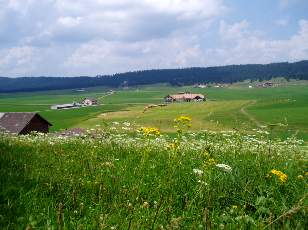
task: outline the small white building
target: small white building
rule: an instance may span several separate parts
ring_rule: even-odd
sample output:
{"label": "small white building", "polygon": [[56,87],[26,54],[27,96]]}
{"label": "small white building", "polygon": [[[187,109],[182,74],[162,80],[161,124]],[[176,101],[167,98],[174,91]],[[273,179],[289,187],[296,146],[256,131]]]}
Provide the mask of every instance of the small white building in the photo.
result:
{"label": "small white building", "polygon": [[89,106],[98,105],[98,101],[96,99],[92,98],[86,98],[80,103],[85,106]]}

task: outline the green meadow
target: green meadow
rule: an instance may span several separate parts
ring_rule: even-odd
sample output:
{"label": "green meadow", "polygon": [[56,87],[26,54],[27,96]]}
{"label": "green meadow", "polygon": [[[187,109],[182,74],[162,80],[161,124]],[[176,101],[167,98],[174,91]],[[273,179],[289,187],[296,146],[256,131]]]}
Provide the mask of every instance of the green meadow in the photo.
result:
{"label": "green meadow", "polygon": [[78,102],[87,97],[95,97],[100,101],[107,95],[107,90],[103,88],[91,88],[84,92],[79,92],[75,90],[70,90],[48,91],[40,92],[5,94],[0,94],[0,112],[38,112],[45,118],[53,124],[51,131],[57,131],[63,129],[69,128],[96,116],[104,112],[118,111],[124,107],[123,105],[104,105],[74,109],[64,110],[51,110],[50,105]]}
{"label": "green meadow", "polygon": [[[190,87],[173,87],[166,85],[156,85],[135,87],[127,89],[116,89],[112,95],[108,95],[108,88],[92,88],[82,92],[74,90],[66,90],[26,93],[8,94],[0,94],[0,111],[35,111],[39,112],[54,125],[51,130],[55,131],[66,128],[77,127],[90,128],[115,121],[120,122],[130,121],[139,126],[154,126],[166,132],[175,132],[174,127],[167,122],[170,118],[182,115],[192,116],[193,120],[192,131],[209,130],[239,130],[247,132],[267,126],[278,136],[283,138],[294,135],[308,141],[308,85],[304,82],[290,82],[279,87],[269,88],[248,88],[248,84],[236,84],[223,88],[207,88],[203,89]],[[167,106],[150,109],[144,112],[144,108],[150,104],[161,104],[165,95],[185,91],[207,94],[208,101],[200,103],[175,103]],[[92,97],[99,98],[101,106],[67,110],[50,110],[50,106],[54,104],[69,103],[80,100],[86,97]]]}
{"label": "green meadow", "polygon": [[[0,229],[79,229],[152,229],[301,229],[307,229],[307,203],[308,167],[307,163],[308,119],[308,84],[288,84],[273,88],[248,88],[247,84],[236,84],[223,88],[214,88],[173,87],[166,85],[143,86],[126,89],[115,89],[113,94],[106,88],[94,88],[81,92],[69,90],[0,95],[0,111],[37,111],[54,125],[51,131],[75,127],[88,128],[87,133],[70,137],[34,133],[22,136],[0,134]],[[162,104],[164,95],[186,91],[206,94],[208,99],[204,102],[176,103],[161,107],[145,109],[150,104]],[[99,98],[100,106],[63,110],[50,110],[50,105],[78,101],[86,97]]]}
{"label": "green meadow", "polygon": [[[25,136],[14,136],[0,135],[0,229],[147,229],[300,229],[304,229],[307,224],[307,184],[308,180],[307,163],[307,151],[302,148],[302,142],[295,139],[289,139],[285,141],[272,140],[267,132],[256,132],[252,135],[245,135],[239,132],[188,132],[184,129],[187,123],[183,121],[181,132],[175,137],[160,133],[153,129],[146,129],[140,133],[129,134],[118,132],[111,127],[107,129],[98,129],[89,134],[73,137],[61,137],[36,134]],[[130,125],[126,124],[124,128],[128,129]]]}
{"label": "green meadow", "polygon": [[[247,87],[237,85],[226,88],[214,88],[198,89],[191,87],[147,87],[133,90],[119,91],[104,100],[105,104],[110,104],[131,105],[124,110],[108,113],[103,113],[98,116],[81,123],[76,126],[90,127],[110,121],[124,122],[129,121],[141,126],[152,126],[157,127],[167,132],[175,132],[175,128],[167,122],[170,118],[182,115],[186,115],[193,118],[192,128],[194,131],[207,130],[233,130],[250,131],[268,126],[278,136],[284,138],[288,136],[297,135],[297,137],[308,140],[308,85],[302,85],[297,86],[291,85],[273,88],[255,88],[251,89]],[[144,112],[144,108],[149,104],[158,104],[163,102],[163,96],[172,93],[181,92],[187,91],[206,94],[208,98],[207,102],[187,103],[174,103],[164,107],[158,107],[149,109]]]}

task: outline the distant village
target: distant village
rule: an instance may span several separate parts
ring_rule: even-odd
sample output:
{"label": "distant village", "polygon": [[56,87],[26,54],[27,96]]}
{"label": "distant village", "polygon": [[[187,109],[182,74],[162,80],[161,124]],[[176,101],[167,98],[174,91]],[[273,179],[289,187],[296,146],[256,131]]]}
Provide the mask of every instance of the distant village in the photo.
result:
{"label": "distant village", "polygon": [[[278,85],[280,84],[269,81],[264,81],[266,82],[263,82],[251,84],[248,85],[249,88],[270,88],[280,86]],[[224,84],[217,83],[213,84],[196,84],[192,87],[197,88],[226,88],[230,86],[230,84]]]}

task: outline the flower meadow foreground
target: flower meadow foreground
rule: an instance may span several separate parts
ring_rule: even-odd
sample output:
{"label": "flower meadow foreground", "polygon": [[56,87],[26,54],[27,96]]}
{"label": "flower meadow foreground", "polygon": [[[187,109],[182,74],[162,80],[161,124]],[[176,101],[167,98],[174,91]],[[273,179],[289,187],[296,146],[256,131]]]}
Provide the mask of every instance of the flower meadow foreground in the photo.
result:
{"label": "flower meadow foreground", "polygon": [[[131,131],[124,134],[121,124],[113,124],[109,128],[90,130],[87,134],[70,137],[64,136],[34,134],[26,136],[10,136],[4,134],[0,136],[0,176],[1,180],[0,205],[0,229],[7,229],[303,229],[308,226],[307,215],[307,189],[308,184],[307,149],[302,142],[293,138],[285,140],[272,140],[267,131],[256,131],[250,135],[232,131],[224,132],[203,131],[198,133],[184,132],[182,127],[189,127],[190,119],[184,117],[174,120],[178,129],[177,135],[167,135],[152,127],[138,128],[136,132]],[[131,125],[123,124],[123,127],[133,129]]]}

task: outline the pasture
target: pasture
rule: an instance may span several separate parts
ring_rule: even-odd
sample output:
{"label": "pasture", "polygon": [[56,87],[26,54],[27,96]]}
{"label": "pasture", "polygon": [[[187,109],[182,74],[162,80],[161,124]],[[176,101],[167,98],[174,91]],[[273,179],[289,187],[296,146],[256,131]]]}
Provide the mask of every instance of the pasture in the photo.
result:
{"label": "pasture", "polygon": [[[107,113],[103,113],[98,116],[83,122],[77,125],[84,127],[93,127],[98,124],[115,121],[120,122],[130,121],[140,126],[152,126],[157,127],[167,132],[175,132],[175,129],[167,121],[172,117],[183,115],[187,115],[193,118],[192,130],[196,131],[205,130],[232,130],[251,131],[262,128],[265,126],[269,127],[276,136],[284,138],[293,135],[308,140],[308,85],[291,86],[287,86],[274,88],[257,88],[249,89],[248,87],[236,86],[225,88],[214,88],[198,89],[191,87],[148,87],[125,91],[118,91],[113,96],[106,98],[105,103],[114,105],[119,104],[131,105],[124,110]],[[169,93],[181,92],[179,91],[187,91],[206,94],[209,100],[205,102],[183,103],[175,103],[171,104],[166,107],[158,107],[144,111],[145,106],[152,103],[157,104],[163,102],[162,98]]]}
{"label": "pasture", "polygon": [[[161,85],[119,89],[109,96],[108,89],[96,88],[81,92],[70,90],[0,95],[0,111],[37,111],[54,124],[52,131],[73,127],[90,128],[87,133],[71,137],[37,134],[22,136],[0,134],[0,229],[304,229],[307,224],[307,190],[308,174],[307,170],[308,112],[308,86],[303,84],[298,86],[290,85],[274,88],[249,88],[244,85],[233,85],[227,88],[213,88],[199,89],[191,87],[173,87]],[[208,98],[207,102],[177,103],[145,110],[146,105],[162,103],[165,95],[180,91],[188,91],[206,94]],[[50,110],[50,105],[78,101],[85,97],[97,97],[101,104],[97,106],[66,110]]]}
{"label": "pasture", "polygon": [[[267,126],[273,129],[274,136],[285,137],[294,135],[308,141],[308,86],[304,81],[297,85],[293,82],[279,87],[269,88],[248,88],[247,84],[235,84],[225,88],[213,88],[173,87],[166,85],[159,85],[143,86],[126,89],[116,89],[114,94],[108,95],[108,88],[92,88],[82,92],[71,90],[50,91],[30,93],[0,94],[0,111],[38,111],[53,124],[52,131],[73,127],[93,128],[98,125],[114,122],[132,122],[137,126],[152,126],[157,127],[166,132],[175,132],[175,128],[166,121],[173,117],[187,115],[193,118],[192,131],[207,130],[237,130],[248,132]],[[207,94],[208,101],[201,103],[175,103],[166,107],[150,109],[143,113],[144,107],[150,104],[162,104],[164,95],[184,91]],[[50,110],[50,105],[79,101],[85,97],[93,97],[98,98],[101,104],[100,106],[68,110]]]}
{"label": "pasture", "polygon": [[98,132],[76,137],[63,137],[39,135],[19,136],[0,135],[0,215],[0,229],[162,229],[304,229],[307,224],[307,186],[308,179],[307,164],[307,152],[301,148],[302,142],[294,139],[283,141],[271,140],[266,132],[256,132],[252,135],[244,135],[238,132],[201,132],[195,133],[183,131],[174,138],[152,129],[148,129],[133,135],[115,132]]}

